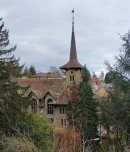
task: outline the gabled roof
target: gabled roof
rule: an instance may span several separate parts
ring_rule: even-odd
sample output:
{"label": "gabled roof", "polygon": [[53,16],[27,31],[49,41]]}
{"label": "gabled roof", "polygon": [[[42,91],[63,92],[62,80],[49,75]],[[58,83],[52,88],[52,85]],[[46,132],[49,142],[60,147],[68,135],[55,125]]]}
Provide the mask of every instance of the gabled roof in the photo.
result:
{"label": "gabled roof", "polygon": [[66,84],[64,87],[63,93],[62,91],[61,96],[60,94],[57,98],[57,100],[56,100],[51,104],[56,105],[67,105],[68,103],[69,95]]}
{"label": "gabled roof", "polygon": [[39,91],[40,90],[29,90],[26,92],[26,96],[30,96],[32,93],[36,98],[41,99],[41,95]]}
{"label": "gabled roof", "polygon": [[27,86],[29,87],[27,91],[26,92],[26,96],[30,95],[32,93],[39,99],[43,98],[47,93],[50,93],[54,98],[56,101],[57,92],[60,92],[58,93],[62,92],[63,87],[63,83],[62,85],[63,81],[60,79],[48,79],[50,80],[44,79],[19,79],[18,81],[18,85],[22,87]]}
{"label": "gabled roof", "polygon": [[48,90],[44,95],[42,98],[46,98],[44,97],[48,94],[50,94],[56,101],[57,97],[57,93],[56,92],[52,90]]}
{"label": "gabled roof", "polygon": [[59,95],[60,94],[52,90],[38,90],[40,89],[35,90],[30,88],[29,89],[26,93],[26,96],[29,96],[30,94],[34,94],[35,97],[39,99],[45,98],[47,94],[50,94],[56,101],[57,99],[57,98]]}

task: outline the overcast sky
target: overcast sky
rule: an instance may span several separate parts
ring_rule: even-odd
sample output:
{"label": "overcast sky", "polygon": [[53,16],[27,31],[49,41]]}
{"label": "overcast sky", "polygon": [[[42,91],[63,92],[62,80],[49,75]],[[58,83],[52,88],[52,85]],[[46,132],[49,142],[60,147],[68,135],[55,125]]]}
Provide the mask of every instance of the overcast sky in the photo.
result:
{"label": "overcast sky", "polygon": [[103,61],[108,60],[111,64],[114,63],[114,56],[119,54],[119,49],[121,48],[122,42],[120,38],[118,33],[123,35],[129,31],[130,27],[130,0],[64,0],[0,0],[0,15],[5,23],[5,27],[9,28],[10,34],[10,42],[11,46],[17,44],[17,48],[15,54],[16,57],[20,57],[20,64],[26,63],[24,64],[29,67],[33,64],[38,72],[48,71],[51,66],[59,67],[68,62],[69,58],[72,24],[72,16],[71,11],[74,7],[75,11],[75,32],[77,51],[79,61],[82,65],[86,64],[87,68],[92,72],[98,73],[106,68]]}

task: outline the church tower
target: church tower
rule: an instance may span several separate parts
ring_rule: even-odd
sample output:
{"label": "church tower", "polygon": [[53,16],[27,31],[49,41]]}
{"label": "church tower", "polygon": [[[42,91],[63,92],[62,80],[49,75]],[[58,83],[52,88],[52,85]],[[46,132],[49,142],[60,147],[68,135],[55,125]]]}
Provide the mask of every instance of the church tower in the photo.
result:
{"label": "church tower", "polygon": [[83,67],[78,61],[77,57],[76,44],[75,40],[74,25],[74,8],[72,11],[72,29],[71,42],[70,51],[70,55],[69,62],[66,64],[60,67],[60,69],[62,69],[66,71],[66,80],[68,85],[74,84],[72,83],[75,82],[77,84],[79,84],[81,80],[81,71],[83,68]]}

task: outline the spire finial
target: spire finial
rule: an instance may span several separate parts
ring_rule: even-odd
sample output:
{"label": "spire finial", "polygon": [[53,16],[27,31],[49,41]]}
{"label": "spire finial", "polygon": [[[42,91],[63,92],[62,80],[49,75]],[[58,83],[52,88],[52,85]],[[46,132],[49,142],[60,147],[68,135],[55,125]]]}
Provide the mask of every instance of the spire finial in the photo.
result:
{"label": "spire finial", "polygon": [[74,9],[73,7],[72,14],[72,32],[74,32]]}

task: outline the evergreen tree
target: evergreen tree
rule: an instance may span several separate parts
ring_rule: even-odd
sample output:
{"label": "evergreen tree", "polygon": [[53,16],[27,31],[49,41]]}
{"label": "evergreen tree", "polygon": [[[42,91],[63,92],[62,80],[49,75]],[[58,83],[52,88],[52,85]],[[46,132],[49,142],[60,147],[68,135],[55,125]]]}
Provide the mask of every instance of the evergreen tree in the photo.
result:
{"label": "evergreen tree", "polygon": [[107,68],[109,71],[109,72],[106,76],[105,81],[109,83],[111,82],[113,86],[112,90],[108,92],[109,94],[108,93],[109,104],[111,108],[109,109],[107,106],[107,110],[104,106],[103,108],[111,114],[110,117],[112,117],[113,121],[112,126],[118,133],[120,138],[120,143],[124,141],[124,139],[128,136],[130,139],[130,134],[129,136],[130,130],[130,117],[129,113],[130,105],[130,65],[130,34],[129,32],[120,38],[123,40],[123,44],[119,55],[115,57],[116,61],[117,62],[113,65],[115,66],[111,66],[109,62],[106,62]]}
{"label": "evergreen tree", "polygon": [[97,137],[97,131],[98,119],[97,108],[97,104],[93,96],[94,95],[91,87],[89,83],[90,79],[90,73],[85,66],[82,72],[82,80],[80,84],[78,86],[74,84],[70,92],[70,96],[68,104],[67,112],[67,116],[69,124],[75,128],[76,128],[76,130],[80,132],[81,136],[82,150],[86,150],[84,149],[88,146],[87,141],[88,141]]}
{"label": "evergreen tree", "polygon": [[118,74],[113,71],[108,71],[110,72],[106,73],[105,78],[105,83],[108,83],[106,84],[111,83],[112,83],[117,79],[119,78]]}
{"label": "evergreen tree", "polygon": [[10,134],[10,130],[15,131],[16,127],[17,121],[19,121],[22,116],[24,115],[23,112],[26,108],[27,104],[26,100],[19,94],[18,95],[18,90],[20,89],[16,84],[16,82],[14,78],[17,78],[21,76],[21,72],[22,66],[19,66],[19,59],[15,59],[15,58],[13,55],[14,50],[15,52],[16,46],[9,48],[9,32],[8,30],[4,28],[4,23],[2,22],[0,26],[0,70],[1,68],[0,73],[0,123],[1,121],[0,130],[3,131],[5,133]]}
{"label": "evergreen tree", "polygon": [[15,59],[13,55],[14,50],[15,52],[16,46],[10,48],[9,41],[9,31],[6,29],[4,29],[4,23],[1,23],[0,26],[0,151],[36,151],[34,152],[41,151],[47,151],[47,152],[51,151],[52,145],[52,140],[51,136],[52,134],[52,130],[48,123],[46,119],[42,118],[39,116],[32,115],[27,113],[27,108],[29,101],[24,95],[24,90],[18,86],[16,77],[18,79],[21,75],[22,66],[19,65],[19,59]]}
{"label": "evergreen tree", "polygon": [[31,64],[29,71],[30,69],[31,74],[34,75],[36,74],[36,71],[34,66],[32,65]]}
{"label": "evergreen tree", "polygon": [[27,76],[28,68],[26,66],[25,69],[23,71],[23,76]]}
{"label": "evergreen tree", "polygon": [[76,85],[74,84],[71,89],[70,91],[69,102],[68,100],[67,111],[67,117],[69,124],[69,125],[74,126],[75,126],[76,122],[76,115],[78,104],[78,99],[79,101],[78,94],[78,85]]}
{"label": "evergreen tree", "polygon": [[30,68],[28,68],[26,67],[23,72],[23,76],[25,76],[29,78],[33,78],[31,77],[36,74],[36,71],[34,66],[32,65],[31,64]]}
{"label": "evergreen tree", "polygon": [[79,86],[79,101],[78,105],[77,116],[79,120],[79,124],[77,123],[78,128],[80,129],[83,134],[84,138],[86,139],[95,138],[97,135],[97,127],[98,121],[97,108],[97,104],[94,98],[93,97],[94,95],[91,87],[89,83],[90,77],[90,73],[87,69],[85,65],[82,74],[82,81]]}

